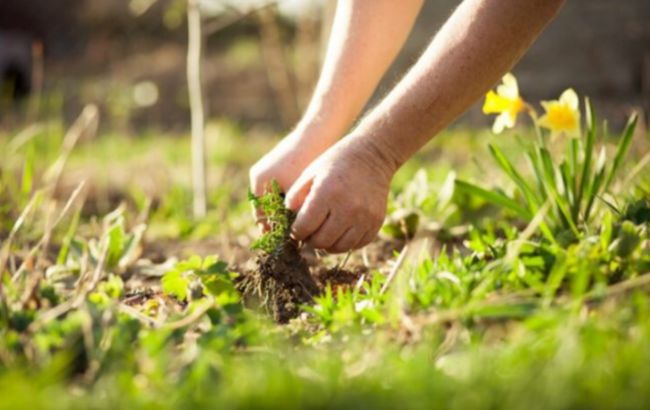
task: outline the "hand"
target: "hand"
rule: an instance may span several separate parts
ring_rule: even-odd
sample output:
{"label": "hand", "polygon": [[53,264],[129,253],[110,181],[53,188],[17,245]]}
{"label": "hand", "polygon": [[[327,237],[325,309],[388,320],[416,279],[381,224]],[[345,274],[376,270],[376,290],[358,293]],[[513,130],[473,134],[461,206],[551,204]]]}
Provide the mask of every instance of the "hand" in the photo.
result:
{"label": "hand", "polygon": [[332,253],[339,253],[365,246],[374,239],[382,224],[385,216],[390,182],[396,169],[369,140],[345,138],[332,147],[307,167],[290,189],[286,198],[287,206],[298,213],[292,228],[292,234],[295,239],[306,241],[316,248],[326,250]]}
{"label": "hand", "polygon": [[[272,180],[276,180],[283,192],[287,192],[303,171],[326,147],[322,147],[315,143],[316,139],[314,135],[310,135],[305,132],[296,130],[283,139],[269,152],[251,167],[249,174],[251,191],[257,196],[263,195],[268,189]],[[254,210],[257,223],[263,224],[264,217],[260,210]]]}

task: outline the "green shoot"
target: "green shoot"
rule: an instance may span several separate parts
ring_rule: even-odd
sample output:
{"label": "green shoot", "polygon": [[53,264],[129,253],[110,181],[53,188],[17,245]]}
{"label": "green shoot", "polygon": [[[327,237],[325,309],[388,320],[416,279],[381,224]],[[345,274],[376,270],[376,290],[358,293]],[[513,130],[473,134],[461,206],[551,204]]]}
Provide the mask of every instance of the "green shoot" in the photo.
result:
{"label": "green shoot", "polygon": [[543,142],[536,142],[524,149],[532,177],[531,183],[507,156],[495,146],[489,147],[493,159],[503,173],[514,183],[515,191],[512,196],[508,196],[497,190],[488,190],[464,181],[456,180],[456,187],[460,190],[512,211],[519,217],[529,223],[546,202],[550,203],[550,209],[540,227],[545,236],[550,239],[549,234],[570,233],[573,238],[578,238],[591,220],[596,217],[594,206],[597,200],[610,191],[612,183],[619,172],[629,148],[637,121],[636,114],[631,117],[618,142],[614,158],[609,167],[604,148],[595,146],[598,132],[595,115],[588,98],[585,102],[586,110],[586,134],[581,138],[569,138],[566,142],[566,158],[560,158],[552,154]]}
{"label": "green shoot", "polygon": [[265,194],[258,197],[249,191],[249,200],[255,208],[260,209],[265,216],[265,220],[269,229],[251,245],[251,249],[256,250],[260,250],[268,254],[274,253],[282,248],[284,244],[290,240],[290,228],[295,218],[295,213],[285,207],[282,191],[278,183],[274,180],[271,184],[271,189]]}

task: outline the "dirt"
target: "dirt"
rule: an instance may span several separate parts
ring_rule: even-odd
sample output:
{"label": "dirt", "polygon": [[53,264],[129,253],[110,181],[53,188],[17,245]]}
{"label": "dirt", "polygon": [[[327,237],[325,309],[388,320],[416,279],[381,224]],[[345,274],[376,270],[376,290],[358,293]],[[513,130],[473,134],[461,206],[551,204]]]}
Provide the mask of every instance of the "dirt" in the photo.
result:
{"label": "dirt", "polygon": [[288,241],[279,249],[273,253],[260,256],[257,260],[257,270],[244,274],[238,282],[237,287],[244,296],[245,302],[250,305],[259,305],[265,307],[277,323],[286,323],[299,314],[301,305],[313,303],[313,297],[320,293],[320,289],[310,273],[309,267],[301,255],[297,243],[293,241]]}
{"label": "dirt", "polygon": [[279,323],[286,323],[300,314],[302,305],[312,304],[315,296],[322,294],[329,283],[335,293],[338,288],[354,286],[366,271],[363,267],[352,271],[339,268],[314,267],[315,275],[311,273],[309,264],[301,254],[298,245],[295,241],[289,241],[276,253],[258,256],[256,270],[245,272],[235,284],[244,297],[244,303],[252,307],[258,306],[266,309],[275,321]]}
{"label": "dirt", "polygon": [[338,267],[328,268],[322,267],[318,268],[314,274],[314,278],[323,292],[327,286],[330,285],[334,294],[336,294],[339,288],[346,288],[355,286],[359,281],[364,279],[368,273],[368,269],[363,266],[358,267],[351,270],[344,269],[337,266]]}

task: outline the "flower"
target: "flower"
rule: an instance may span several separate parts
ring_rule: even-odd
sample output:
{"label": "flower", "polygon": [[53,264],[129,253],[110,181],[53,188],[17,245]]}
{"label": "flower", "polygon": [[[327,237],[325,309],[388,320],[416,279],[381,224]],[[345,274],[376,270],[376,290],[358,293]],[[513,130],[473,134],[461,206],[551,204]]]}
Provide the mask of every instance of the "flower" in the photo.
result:
{"label": "flower", "polygon": [[564,133],[569,136],[576,137],[580,135],[580,114],[578,97],[575,91],[571,88],[564,91],[558,100],[546,101],[542,101],[541,104],[546,112],[538,121],[539,126],[549,129],[552,134],[557,134]]}
{"label": "flower", "polygon": [[502,132],[504,128],[510,128],[515,127],[517,116],[525,107],[525,102],[519,97],[519,93],[517,81],[514,75],[508,73],[502,77],[502,84],[497,87],[496,92],[491,90],[487,93],[483,109],[483,114],[499,114],[496,118],[492,129],[494,133],[498,134]]}

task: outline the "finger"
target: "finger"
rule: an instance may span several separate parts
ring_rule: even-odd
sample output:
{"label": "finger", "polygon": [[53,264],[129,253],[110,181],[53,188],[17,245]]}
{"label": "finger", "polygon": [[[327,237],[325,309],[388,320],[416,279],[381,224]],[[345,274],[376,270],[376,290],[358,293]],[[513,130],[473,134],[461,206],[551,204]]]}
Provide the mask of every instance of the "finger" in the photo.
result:
{"label": "finger", "polygon": [[362,243],[365,238],[366,233],[364,230],[364,233],[360,235],[358,239],[355,244],[351,247],[352,250],[356,250],[360,249],[366,245],[366,244]]}
{"label": "finger", "polygon": [[[263,184],[260,183],[260,179],[258,175],[252,169],[249,175],[249,187],[250,191],[254,196],[259,197],[264,194]],[[256,224],[260,228],[263,233],[268,231],[269,227],[266,221],[266,217],[262,210],[251,202],[252,214]]]}
{"label": "finger", "polygon": [[331,248],[328,249],[328,252],[333,253],[343,253],[355,248],[355,247],[361,240],[365,234],[365,232],[353,226],[348,229],[334,244]]}
{"label": "finger", "polygon": [[313,182],[313,178],[305,179],[301,177],[294,183],[287,193],[285,199],[285,204],[287,208],[293,211],[297,211],[301,208],[310,192]]}
{"label": "finger", "polygon": [[365,233],[360,241],[355,245],[355,249],[359,249],[364,247],[372,242],[373,242],[377,235],[377,231],[373,229]]}
{"label": "finger", "polygon": [[267,217],[266,216],[262,210],[258,207],[251,203],[252,215],[255,222],[260,228],[263,232],[267,232],[270,228]]}
{"label": "finger", "polygon": [[256,172],[254,168],[252,168],[249,173],[249,183],[250,191],[256,196],[260,196],[264,194],[264,184],[260,182],[262,179],[260,175]]}
{"label": "finger", "polygon": [[263,233],[270,231],[270,224],[268,223],[268,219],[264,216],[265,215],[261,213],[256,217],[256,221],[255,222]]}
{"label": "finger", "polygon": [[334,214],[330,213],[326,221],[322,225],[307,241],[316,249],[330,249],[345,232],[348,228],[348,224],[342,223],[341,218],[336,217]]}
{"label": "finger", "polygon": [[319,230],[322,225],[326,222],[329,214],[329,207],[327,206],[325,201],[317,200],[314,195],[309,195],[305,202],[304,206],[301,207],[291,228],[292,236],[297,240],[304,240],[312,235]]}

